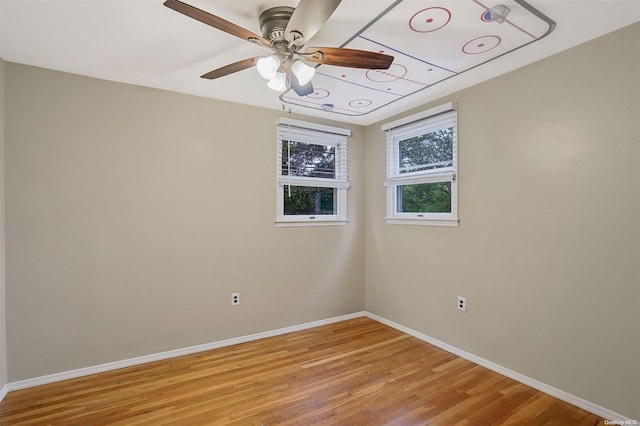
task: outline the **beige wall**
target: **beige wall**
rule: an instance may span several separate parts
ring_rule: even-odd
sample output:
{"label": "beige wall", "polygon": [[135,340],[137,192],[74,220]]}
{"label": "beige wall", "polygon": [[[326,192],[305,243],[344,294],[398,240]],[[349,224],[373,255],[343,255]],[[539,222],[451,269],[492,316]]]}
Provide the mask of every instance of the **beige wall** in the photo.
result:
{"label": "beige wall", "polygon": [[4,251],[4,163],[3,159],[4,147],[4,68],[4,61],[0,58],[0,389],[7,384],[6,365],[6,341],[5,296],[5,274]]}
{"label": "beige wall", "polygon": [[[634,419],[640,419],[640,126],[640,23],[422,107],[405,115],[453,100],[459,104],[459,228],[421,227],[385,224],[384,139],[379,123],[367,127],[366,174],[366,310]],[[467,313],[456,310],[456,296],[467,297]]]}
{"label": "beige wall", "polygon": [[[353,160],[350,170],[349,225],[305,228],[275,228],[276,120],[279,112],[110,82],[6,62],[6,225],[8,368],[10,382],[249,334],[360,311],[364,308],[364,180],[363,164]],[[351,125],[350,158],[364,158],[364,128]],[[230,293],[241,292],[241,306],[230,306]]]}

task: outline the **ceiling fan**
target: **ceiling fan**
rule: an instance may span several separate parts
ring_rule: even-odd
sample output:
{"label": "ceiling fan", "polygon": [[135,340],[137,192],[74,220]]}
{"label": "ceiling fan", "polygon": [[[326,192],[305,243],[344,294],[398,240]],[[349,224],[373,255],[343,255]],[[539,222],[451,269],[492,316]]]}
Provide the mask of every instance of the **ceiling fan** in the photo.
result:
{"label": "ceiling fan", "polygon": [[285,91],[291,87],[300,97],[314,92],[311,80],[315,72],[315,65],[333,65],[353,68],[376,69],[388,69],[395,57],[379,53],[353,49],[325,47],[303,47],[313,37],[340,4],[341,0],[300,0],[296,8],[283,6],[267,9],[259,16],[259,24],[263,35],[259,36],[248,30],[214,15],[178,0],[165,0],[164,5],[176,11],[227,33],[271,50],[272,54],[265,57],[258,56],[242,60],[217,69],[200,76],[206,79],[215,79],[255,66],[262,77],[268,80],[267,86],[273,90]]}

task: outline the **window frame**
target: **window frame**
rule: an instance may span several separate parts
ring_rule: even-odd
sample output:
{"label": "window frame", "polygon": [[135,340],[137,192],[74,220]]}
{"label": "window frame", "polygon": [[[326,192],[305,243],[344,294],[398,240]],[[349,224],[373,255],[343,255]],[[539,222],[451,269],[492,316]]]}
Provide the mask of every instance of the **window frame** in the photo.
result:
{"label": "window frame", "polygon": [[[459,223],[458,212],[458,177],[457,106],[451,102],[384,125],[381,129],[386,132],[386,178],[384,183],[386,188],[386,223],[393,224],[428,225],[437,226],[452,226],[457,227]],[[449,127],[453,128],[452,166],[402,173],[399,164],[399,146],[402,141]],[[446,213],[426,212],[404,212],[398,211],[398,186],[446,182],[450,183],[451,193],[451,212]]]}
{"label": "window frame", "polygon": [[[347,139],[351,134],[351,130],[286,118],[279,118],[277,122],[276,195],[276,226],[280,227],[303,226],[321,226],[344,225],[348,222],[347,215],[347,191],[350,185],[348,179],[348,148]],[[324,178],[282,175],[282,155],[283,141],[292,141],[313,144],[335,146],[335,178]],[[299,186],[329,188],[335,189],[334,201],[336,214],[330,215],[284,215],[284,198],[288,186]]]}

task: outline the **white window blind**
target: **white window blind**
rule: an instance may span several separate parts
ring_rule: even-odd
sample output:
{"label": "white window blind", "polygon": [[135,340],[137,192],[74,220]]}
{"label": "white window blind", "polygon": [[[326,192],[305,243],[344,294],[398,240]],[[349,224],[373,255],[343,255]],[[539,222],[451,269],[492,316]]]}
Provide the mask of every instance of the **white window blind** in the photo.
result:
{"label": "white window blind", "polygon": [[[290,127],[289,125],[278,125],[278,138],[281,143],[278,150],[278,181],[280,185],[317,186],[336,188],[348,188],[348,167],[347,162],[348,154],[347,149],[346,136]],[[332,170],[324,169],[313,164],[314,157],[319,158],[321,154],[318,150],[317,146],[324,146],[332,148],[334,153],[334,165]],[[292,145],[294,151],[302,157],[309,157],[309,164],[303,164],[299,167],[292,168],[291,162],[295,155],[291,155]],[[300,142],[305,143],[306,147],[300,146]],[[290,155],[286,155],[287,151]]]}
{"label": "white window blind", "polygon": [[[387,130],[387,151],[386,155],[387,171],[387,180],[411,179],[418,175],[432,174],[433,175],[452,176],[457,167],[457,144],[453,143],[451,149],[442,149],[434,154],[426,155],[415,155],[413,162],[410,153],[403,155],[403,145],[408,145],[414,140],[426,135],[431,135],[437,132],[451,130],[453,141],[457,140],[457,111],[452,111],[420,122],[407,125],[397,128]],[[424,141],[415,141],[414,144],[422,147],[433,148],[437,151],[437,144],[443,142],[436,140],[432,142]]]}

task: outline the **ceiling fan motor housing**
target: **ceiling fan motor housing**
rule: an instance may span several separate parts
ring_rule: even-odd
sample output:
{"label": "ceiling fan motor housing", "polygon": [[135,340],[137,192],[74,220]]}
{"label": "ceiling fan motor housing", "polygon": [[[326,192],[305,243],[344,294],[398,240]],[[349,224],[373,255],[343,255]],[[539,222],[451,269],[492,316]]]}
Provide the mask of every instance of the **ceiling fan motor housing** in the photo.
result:
{"label": "ceiling fan motor housing", "polygon": [[284,37],[285,30],[290,19],[295,9],[291,7],[283,6],[275,7],[266,10],[259,16],[259,24],[264,38],[273,44],[276,41],[285,40]]}

